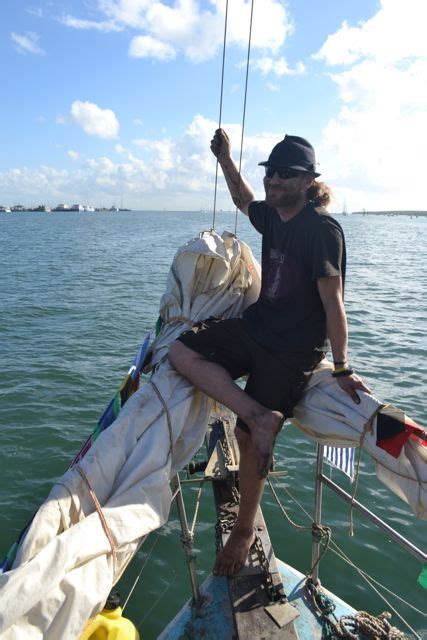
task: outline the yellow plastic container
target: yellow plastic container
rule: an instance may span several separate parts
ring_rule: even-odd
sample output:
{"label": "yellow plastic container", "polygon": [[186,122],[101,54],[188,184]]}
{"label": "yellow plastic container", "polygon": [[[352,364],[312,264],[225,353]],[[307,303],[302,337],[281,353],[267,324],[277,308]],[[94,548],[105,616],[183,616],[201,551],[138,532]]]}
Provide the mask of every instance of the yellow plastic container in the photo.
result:
{"label": "yellow plastic container", "polygon": [[140,636],[134,624],[128,619],[122,616],[122,609],[119,605],[116,609],[104,609],[101,613],[90,619],[79,640],[140,640]]}

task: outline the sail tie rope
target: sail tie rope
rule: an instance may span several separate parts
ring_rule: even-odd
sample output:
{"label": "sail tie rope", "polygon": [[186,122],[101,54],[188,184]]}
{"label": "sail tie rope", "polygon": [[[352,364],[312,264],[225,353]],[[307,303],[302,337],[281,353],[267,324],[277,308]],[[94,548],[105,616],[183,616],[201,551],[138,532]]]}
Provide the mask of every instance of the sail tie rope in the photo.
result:
{"label": "sail tie rope", "polygon": [[169,434],[170,442],[170,448],[171,456],[173,453],[173,436],[171,419],[169,409],[167,405],[156,384],[150,379],[150,384],[151,384],[160,402],[163,407],[166,417],[167,425]]}
{"label": "sail tie rope", "polygon": [[115,574],[116,568],[117,552],[111,531],[109,528],[100,503],[94,491],[91,486],[87,477],[82,468],[77,464],[77,470],[79,474],[83,480],[93,501],[100,520],[106,536],[110,544],[112,555],[113,567],[113,571]]}
{"label": "sail tie rope", "polygon": [[355,502],[360,472],[361,456],[365,438],[368,432],[372,433],[373,429],[373,423],[374,419],[379,412],[384,406],[383,404],[380,404],[365,424],[360,439],[358,447],[358,456],[356,466],[355,476],[354,481],[354,487],[352,493],[350,502],[349,517],[349,535],[351,538],[354,534],[353,518],[354,500]]}

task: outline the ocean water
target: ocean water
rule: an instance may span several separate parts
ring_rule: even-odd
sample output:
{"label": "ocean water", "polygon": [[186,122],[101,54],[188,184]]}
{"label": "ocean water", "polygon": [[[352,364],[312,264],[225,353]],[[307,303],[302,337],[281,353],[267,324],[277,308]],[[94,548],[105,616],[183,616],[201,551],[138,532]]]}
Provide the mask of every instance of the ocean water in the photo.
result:
{"label": "ocean water", "polygon": [[[177,247],[212,225],[211,214],[175,212],[125,212],[117,213],[0,213],[0,557],[4,554],[85,439],[119,385],[143,337],[154,325],[170,264]],[[346,233],[348,252],[346,304],[349,321],[351,363],[380,399],[393,403],[426,426],[426,259],[425,246],[426,218],[337,216]],[[348,507],[325,488],[323,521],[333,528],[333,540],[357,566],[374,577],[381,585],[376,587],[423,638],[427,636],[427,592],[416,582],[422,565],[361,515],[354,513],[355,536],[348,537]],[[190,595],[185,558],[180,546],[178,520],[174,506],[168,524],[146,542],[118,586],[124,601],[143,564],[147,563],[125,612],[137,624],[144,640],[153,640]],[[298,523],[308,526],[313,508],[315,445],[291,425],[281,432],[276,448],[277,467],[288,472],[276,485],[290,517]],[[377,480],[370,458],[363,456],[357,497],[416,545],[425,548],[427,523],[415,519],[406,505]],[[322,583],[352,605],[377,615],[389,608],[352,568],[330,551],[319,568]],[[283,518],[267,488],[262,505],[276,554],[304,572],[310,569],[310,534],[295,529]],[[197,571],[201,580],[210,571],[215,551],[214,512],[210,488],[205,487],[196,530]],[[256,256],[260,255],[260,238],[243,215],[239,217],[237,234],[251,245]],[[234,213],[219,212],[216,218],[216,230],[234,230]],[[186,488],[187,513],[192,518],[198,488]],[[337,470],[330,473],[349,492],[350,484]],[[418,612],[399,601],[393,593],[410,602]],[[396,616],[392,622],[405,629]]]}

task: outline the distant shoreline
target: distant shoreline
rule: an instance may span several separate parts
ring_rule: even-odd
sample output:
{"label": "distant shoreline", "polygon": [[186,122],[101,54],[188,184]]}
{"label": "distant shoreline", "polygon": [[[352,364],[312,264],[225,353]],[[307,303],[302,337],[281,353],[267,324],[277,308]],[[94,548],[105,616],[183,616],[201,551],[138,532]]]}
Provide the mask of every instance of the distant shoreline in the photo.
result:
{"label": "distant shoreline", "polygon": [[427,217],[427,211],[367,211],[356,211],[351,213],[351,215],[360,215],[365,216],[369,215],[396,216],[422,217]]}
{"label": "distant shoreline", "polygon": [[[212,214],[212,211],[204,209],[200,210],[186,209],[180,210],[158,209],[137,209],[121,208],[117,209],[95,208],[94,210],[82,211],[68,209],[64,210],[58,209],[51,209],[47,207],[27,208],[12,209],[0,207],[0,213],[55,213],[77,214],[86,213],[112,213],[127,212],[142,213],[146,212],[153,213],[197,213]],[[341,211],[331,212],[331,216],[342,215],[349,216],[353,215],[364,216],[386,216],[393,217],[397,216],[414,217],[427,217],[427,211],[417,210],[400,211],[396,210],[384,211],[356,211],[349,213],[345,213]],[[217,212],[220,213],[235,214],[235,211],[222,209]]]}

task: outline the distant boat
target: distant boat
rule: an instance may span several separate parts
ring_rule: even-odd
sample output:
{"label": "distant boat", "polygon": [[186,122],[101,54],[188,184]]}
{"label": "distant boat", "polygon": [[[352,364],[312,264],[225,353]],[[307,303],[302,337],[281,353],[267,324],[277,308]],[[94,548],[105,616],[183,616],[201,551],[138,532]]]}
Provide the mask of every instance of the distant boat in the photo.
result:
{"label": "distant boat", "polygon": [[346,202],[344,199],[343,206],[342,215],[344,216],[348,216],[349,214],[348,209],[346,203]]}
{"label": "distant boat", "polygon": [[90,212],[94,212],[95,210],[95,208],[94,207],[89,205],[85,205],[84,207],[84,211]]}
{"label": "distant boat", "polygon": [[59,204],[52,210],[58,212],[70,211],[70,209],[69,205],[65,204]]}
{"label": "distant boat", "polygon": [[109,209],[109,211],[114,212],[118,212],[119,210],[119,209],[116,205],[112,205]]}
{"label": "distant boat", "polygon": [[84,206],[80,204],[73,204],[70,209],[72,211],[78,211],[80,212],[85,210]]}
{"label": "distant boat", "polygon": [[10,207],[6,206],[0,205],[0,212],[11,212],[11,211]]}

